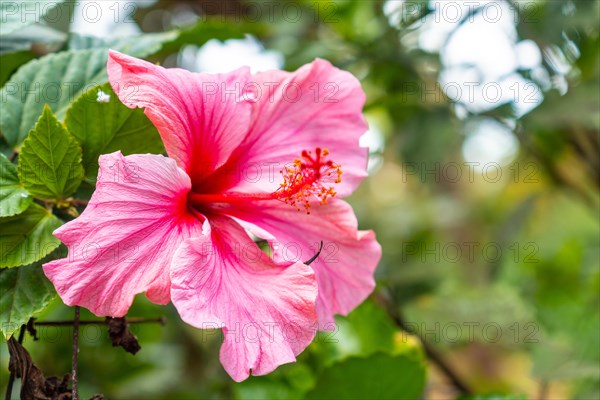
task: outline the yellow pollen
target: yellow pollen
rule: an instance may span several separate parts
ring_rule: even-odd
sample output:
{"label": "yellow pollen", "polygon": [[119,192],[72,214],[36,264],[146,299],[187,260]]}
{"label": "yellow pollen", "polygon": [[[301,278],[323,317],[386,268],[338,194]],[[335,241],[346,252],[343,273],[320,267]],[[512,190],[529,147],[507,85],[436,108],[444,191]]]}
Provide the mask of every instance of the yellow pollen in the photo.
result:
{"label": "yellow pollen", "polygon": [[283,181],[278,189],[274,192],[274,196],[278,199],[297,208],[300,212],[303,208],[309,215],[311,204],[314,200],[319,200],[320,204],[327,204],[329,198],[335,197],[336,193],[332,185],[340,183],[342,174],[341,165],[334,163],[326,158],[331,153],[326,149],[316,148],[314,152],[310,151],[303,151],[300,158],[295,159],[289,166],[286,166],[280,171],[283,176]]}

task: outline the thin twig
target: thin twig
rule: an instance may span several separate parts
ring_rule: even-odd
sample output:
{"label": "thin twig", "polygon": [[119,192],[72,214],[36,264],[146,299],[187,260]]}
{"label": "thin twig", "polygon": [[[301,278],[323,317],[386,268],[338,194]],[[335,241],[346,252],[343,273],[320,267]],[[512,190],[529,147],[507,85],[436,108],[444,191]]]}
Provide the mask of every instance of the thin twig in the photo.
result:
{"label": "thin twig", "polygon": [[435,349],[417,332],[410,328],[400,315],[396,308],[388,298],[380,292],[376,292],[374,295],[375,300],[384,307],[397,326],[405,331],[418,337],[429,360],[439,368],[447,377],[458,391],[463,395],[471,395],[474,393],[470,387],[458,376]]}
{"label": "thin twig", "polygon": [[[7,400],[11,400],[12,396],[12,391],[15,378],[15,376],[11,368],[11,374],[10,372],[9,380],[7,385],[5,399]],[[21,344],[23,343],[26,327],[24,324],[23,326],[21,326],[18,338],[18,343]]]}
{"label": "thin twig", "polygon": [[[130,324],[157,323],[158,323],[164,326],[166,323],[166,317],[152,318],[133,317],[131,318],[127,318],[127,323]],[[74,325],[74,321],[66,320],[62,320],[60,321],[34,321],[34,326],[69,326]],[[106,320],[80,320],[77,325],[107,325]]]}
{"label": "thin twig", "polygon": [[80,313],[80,307],[75,305],[74,310],[75,313],[73,323],[73,337],[72,360],[72,400],[79,400],[78,387],[77,382],[78,384],[77,370],[78,372],[78,339],[79,329],[80,319],[79,321]]}

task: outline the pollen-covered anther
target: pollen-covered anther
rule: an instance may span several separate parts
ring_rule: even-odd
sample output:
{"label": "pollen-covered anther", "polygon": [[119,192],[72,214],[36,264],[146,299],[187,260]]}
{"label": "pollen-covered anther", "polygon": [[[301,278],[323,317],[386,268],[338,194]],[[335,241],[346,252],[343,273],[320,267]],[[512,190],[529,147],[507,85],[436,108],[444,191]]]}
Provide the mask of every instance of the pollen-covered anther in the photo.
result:
{"label": "pollen-covered anther", "polygon": [[290,165],[286,166],[280,171],[283,176],[283,181],[274,194],[276,198],[296,207],[299,211],[303,209],[309,214],[311,205],[317,200],[322,204],[327,204],[329,198],[336,196],[336,192],[332,186],[341,182],[342,171],[341,166],[328,159],[329,153],[327,149],[316,148],[314,152],[305,150],[301,153],[301,157],[294,160]]}

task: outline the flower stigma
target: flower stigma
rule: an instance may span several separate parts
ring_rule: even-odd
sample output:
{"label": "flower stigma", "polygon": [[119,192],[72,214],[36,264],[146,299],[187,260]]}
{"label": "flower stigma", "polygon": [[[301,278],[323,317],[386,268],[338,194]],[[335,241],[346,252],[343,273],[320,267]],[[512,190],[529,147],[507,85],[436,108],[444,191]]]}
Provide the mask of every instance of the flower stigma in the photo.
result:
{"label": "flower stigma", "polygon": [[291,165],[287,166],[280,170],[284,180],[274,194],[276,198],[296,207],[299,211],[303,208],[310,215],[311,200],[314,196],[320,200],[321,205],[327,204],[328,199],[336,196],[336,192],[330,184],[337,184],[341,182],[341,177],[342,173],[341,166],[328,159],[329,151],[326,149],[316,148],[313,157],[313,152],[304,150],[301,154],[301,158],[295,159]]}
{"label": "flower stigma", "polygon": [[322,206],[327,204],[329,199],[336,196],[336,192],[332,186],[341,182],[342,170],[340,165],[335,163],[328,157],[330,153],[327,149],[316,148],[314,152],[305,150],[301,154],[300,158],[296,158],[293,162],[283,167],[280,171],[283,177],[283,181],[273,193],[248,193],[232,192],[220,194],[209,194],[192,192],[187,196],[192,206],[201,207],[211,204],[228,204],[256,200],[278,200],[295,207],[300,211],[304,210],[309,215],[311,204],[317,198]]}

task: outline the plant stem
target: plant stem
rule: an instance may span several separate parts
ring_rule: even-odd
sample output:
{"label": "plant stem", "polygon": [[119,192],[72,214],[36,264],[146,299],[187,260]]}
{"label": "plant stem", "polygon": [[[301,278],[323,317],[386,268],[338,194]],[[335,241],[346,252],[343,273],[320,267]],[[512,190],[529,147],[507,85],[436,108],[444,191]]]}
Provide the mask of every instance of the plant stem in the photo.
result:
{"label": "plant stem", "polygon": [[[12,396],[12,390],[15,378],[15,376],[11,370],[6,390],[5,399],[7,400],[11,400]],[[26,327],[24,324],[23,326],[21,326],[18,339],[18,343],[21,344],[23,343]]]}
{"label": "plant stem", "polygon": [[435,349],[417,332],[409,327],[403,319],[390,299],[378,291],[374,296],[375,300],[384,307],[388,314],[399,328],[418,337],[429,360],[439,368],[447,377],[458,391],[463,395],[471,395],[474,393],[470,387],[458,376]]}
{"label": "plant stem", "polygon": [[80,313],[80,306],[74,306],[75,312],[73,323],[73,337],[72,360],[72,400],[79,400],[78,387],[78,379],[77,375],[78,367],[78,339],[79,329],[80,319],[79,321]]}

